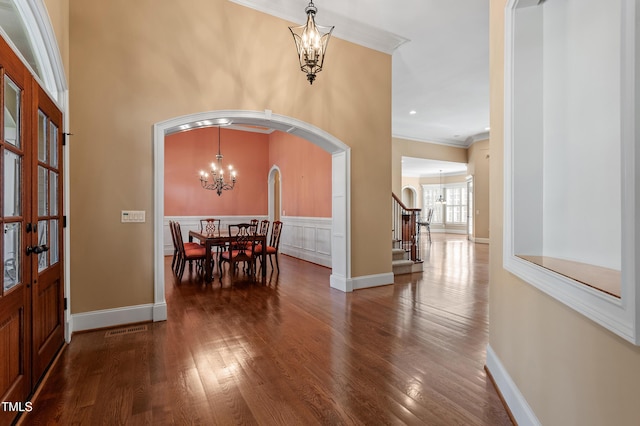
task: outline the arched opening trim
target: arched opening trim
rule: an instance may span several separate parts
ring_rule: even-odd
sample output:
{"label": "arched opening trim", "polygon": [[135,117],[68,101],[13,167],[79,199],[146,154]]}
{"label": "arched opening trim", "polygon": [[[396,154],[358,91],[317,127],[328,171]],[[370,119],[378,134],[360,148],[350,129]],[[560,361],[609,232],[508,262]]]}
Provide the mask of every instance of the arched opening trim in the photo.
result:
{"label": "arched opening trim", "polygon": [[154,175],[154,294],[153,321],[167,320],[164,272],[164,149],[165,135],[194,128],[212,126],[224,119],[229,119],[235,124],[241,124],[267,127],[293,134],[309,141],[332,154],[332,229],[331,233],[332,255],[332,273],[330,279],[330,286],[348,293],[353,290],[351,275],[350,212],[350,147],[325,131],[307,123],[290,117],[274,114],[269,109],[262,112],[242,110],[222,110],[198,113],[170,119],[153,125]]}

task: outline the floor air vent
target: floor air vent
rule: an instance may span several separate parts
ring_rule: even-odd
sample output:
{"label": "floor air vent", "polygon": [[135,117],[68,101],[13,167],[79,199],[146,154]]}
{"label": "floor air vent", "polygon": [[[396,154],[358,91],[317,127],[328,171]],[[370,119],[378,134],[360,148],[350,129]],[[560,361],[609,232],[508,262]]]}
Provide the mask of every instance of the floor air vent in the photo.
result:
{"label": "floor air vent", "polygon": [[138,326],[134,326],[118,329],[106,331],[105,337],[111,337],[124,335],[147,331],[147,325],[140,325]]}

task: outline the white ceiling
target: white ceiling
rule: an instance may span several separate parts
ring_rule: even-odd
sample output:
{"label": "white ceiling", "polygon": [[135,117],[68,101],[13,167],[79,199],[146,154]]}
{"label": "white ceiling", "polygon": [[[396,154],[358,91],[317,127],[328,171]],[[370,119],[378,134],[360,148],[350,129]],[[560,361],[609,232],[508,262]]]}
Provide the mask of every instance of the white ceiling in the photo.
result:
{"label": "white ceiling", "polygon": [[449,162],[443,161],[409,157],[402,157],[402,175],[406,177],[439,177],[441,171],[443,176],[451,176],[466,175],[467,171],[467,164],[463,163]]}

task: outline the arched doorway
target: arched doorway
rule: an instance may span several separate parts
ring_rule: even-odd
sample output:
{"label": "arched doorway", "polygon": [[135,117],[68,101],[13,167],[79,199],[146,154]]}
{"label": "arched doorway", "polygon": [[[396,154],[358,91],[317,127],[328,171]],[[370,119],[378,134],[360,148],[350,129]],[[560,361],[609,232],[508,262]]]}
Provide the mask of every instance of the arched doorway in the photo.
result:
{"label": "arched doorway", "polygon": [[268,181],[268,212],[269,220],[273,221],[276,220],[280,220],[280,216],[282,211],[281,202],[281,174],[278,166],[274,165],[269,172]]}
{"label": "arched doorway", "polygon": [[402,200],[406,207],[411,208],[415,208],[416,206],[417,200],[417,196],[416,191],[413,187],[407,186],[402,189]]}
{"label": "arched doorway", "polygon": [[347,292],[354,290],[351,277],[350,228],[350,148],[341,141],[324,131],[307,123],[290,117],[274,114],[268,110],[262,111],[223,110],[204,112],[170,119],[153,125],[154,173],[154,296],[153,317],[154,321],[166,320],[167,316],[165,294],[164,264],[164,143],[166,135],[185,130],[216,125],[222,120],[230,120],[235,124],[240,124],[267,127],[296,135],[320,147],[332,155],[332,229],[331,233],[332,273],[330,279],[331,287]]}

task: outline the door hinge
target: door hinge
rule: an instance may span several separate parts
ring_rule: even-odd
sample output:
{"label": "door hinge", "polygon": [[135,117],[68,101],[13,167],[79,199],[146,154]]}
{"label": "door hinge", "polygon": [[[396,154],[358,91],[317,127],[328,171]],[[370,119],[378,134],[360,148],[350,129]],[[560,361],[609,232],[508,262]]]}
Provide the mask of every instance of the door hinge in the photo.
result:
{"label": "door hinge", "polygon": [[70,133],[65,132],[64,134],[63,132],[64,137],[62,143],[63,146],[66,146],[68,137],[73,135],[74,134]]}
{"label": "door hinge", "polygon": [[63,228],[66,228],[67,226],[67,218],[65,214],[62,218],[62,224]]}
{"label": "door hinge", "polygon": [[68,307],[68,304],[67,300],[68,300],[65,296],[64,301],[64,310],[66,311]]}

